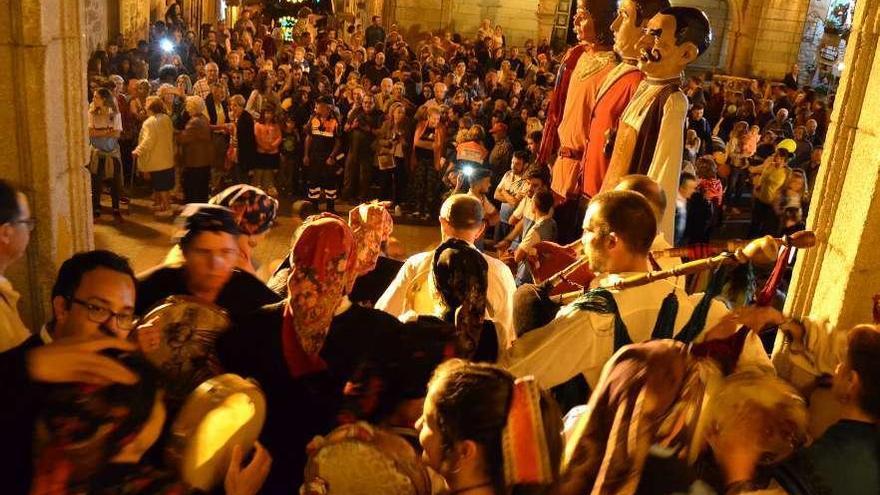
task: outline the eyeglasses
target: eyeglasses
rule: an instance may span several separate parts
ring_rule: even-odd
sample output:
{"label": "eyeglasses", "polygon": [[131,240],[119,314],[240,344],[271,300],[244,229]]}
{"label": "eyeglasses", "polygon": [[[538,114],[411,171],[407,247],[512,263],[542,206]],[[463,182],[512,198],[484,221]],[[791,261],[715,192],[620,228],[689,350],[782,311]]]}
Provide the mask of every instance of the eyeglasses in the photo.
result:
{"label": "eyeglasses", "polygon": [[34,231],[36,224],[36,219],[32,218],[17,220],[10,221],[9,223],[14,224],[20,224],[25,225],[28,231]]}
{"label": "eyeglasses", "polygon": [[121,313],[117,313],[107,308],[100,306],[75,298],[70,298],[71,302],[77,304],[81,305],[86,308],[89,320],[95,323],[104,324],[111,318],[115,318],[118,327],[123,330],[129,330],[135,326],[137,322],[136,318],[133,314]]}

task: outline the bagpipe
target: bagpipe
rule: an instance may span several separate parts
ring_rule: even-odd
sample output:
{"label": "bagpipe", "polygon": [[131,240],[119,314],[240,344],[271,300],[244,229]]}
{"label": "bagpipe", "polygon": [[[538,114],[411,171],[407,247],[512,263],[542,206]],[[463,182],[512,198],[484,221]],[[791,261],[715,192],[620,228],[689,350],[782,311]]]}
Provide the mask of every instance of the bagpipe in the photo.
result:
{"label": "bagpipe", "polygon": [[[655,270],[628,277],[609,279],[600,283],[597,287],[619,290],[645,285],[659,280],[695,274],[721,267],[748,263],[767,264],[775,263],[771,276],[755,300],[760,305],[767,305],[782,278],[782,270],[793,260],[793,250],[814,247],[817,241],[815,234],[810,231],[801,231],[778,238],[767,236],[747,241],[739,240],[654,251],[650,253],[653,259],[684,256],[690,258],[699,253],[706,256],[663,270]],[[587,257],[582,255],[571,261],[574,250],[566,247],[545,248],[545,252],[555,252],[558,256],[549,263],[545,260],[539,265],[545,270],[535,275],[537,284],[525,284],[519,287],[514,295],[514,325],[518,335],[548,323],[561,306],[571,303],[580,297],[596,276],[589,268]],[[548,267],[557,267],[566,260],[570,263],[542,280],[540,274],[546,274]]]}

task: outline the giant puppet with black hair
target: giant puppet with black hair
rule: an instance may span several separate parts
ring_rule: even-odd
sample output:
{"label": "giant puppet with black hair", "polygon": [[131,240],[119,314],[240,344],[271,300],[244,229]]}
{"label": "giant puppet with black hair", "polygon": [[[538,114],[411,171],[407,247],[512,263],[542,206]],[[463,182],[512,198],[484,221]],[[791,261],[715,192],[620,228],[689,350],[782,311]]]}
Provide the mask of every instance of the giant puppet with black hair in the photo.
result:
{"label": "giant puppet with black hair", "polygon": [[616,0],[611,2],[616,8],[616,15],[610,25],[614,40],[612,48],[621,60],[607,75],[598,90],[590,119],[588,138],[583,160],[581,191],[585,198],[591,198],[600,192],[605,175],[609,167],[615,137],[622,114],[645,76],[638,68],[639,44],[643,29],[654,15],[669,6],[669,0]]}
{"label": "giant puppet with black hair", "polygon": [[[688,103],[686,95],[679,89],[684,69],[708,48],[713,37],[709,21],[704,12],[693,7],[668,7],[653,16],[646,24],[643,35],[638,43],[639,52],[638,67],[647,77],[639,86],[621,117],[608,170],[603,181],[603,190],[613,188],[621,176],[629,174],[645,174],[660,183],[668,198],[673,197],[677,189],[682,160],[685,125]],[[670,244],[673,238],[674,211],[668,208],[658,228]]]}
{"label": "giant puppet with black hair", "polygon": [[538,162],[552,164],[552,175],[551,188],[556,200],[556,219],[560,229],[559,236],[563,244],[579,238],[577,213],[580,194],[580,180],[582,164],[587,145],[590,123],[596,96],[606,76],[617,64],[617,59],[611,48],[614,42],[611,27],[617,8],[617,0],[579,0],[574,23],[579,43],[567,51],[560,66],[553,95],[548,110],[538,157]]}

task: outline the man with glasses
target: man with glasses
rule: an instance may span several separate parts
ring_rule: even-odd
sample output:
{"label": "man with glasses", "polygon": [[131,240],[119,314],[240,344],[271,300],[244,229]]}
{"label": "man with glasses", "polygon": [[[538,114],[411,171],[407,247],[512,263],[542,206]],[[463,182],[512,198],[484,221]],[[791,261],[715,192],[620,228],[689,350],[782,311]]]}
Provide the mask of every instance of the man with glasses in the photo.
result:
{"label": "man with glasses", "polygon": [[23,255],[27,247],[35,222],[31,216],[27,198],[6,181],[0,179],[0,353],[17,346],[26,340],[31,334],[22,321],[17,310],[17,304],[20,294],[13,289],[11,282],[4,275],[9,266]]}
{"label": "man with glasses", "polygon": [[126,338],[135,323],[134,313],[136,284],[135,275],[127,259],[110,251],[96,250],[76,254],[62,264],[52,291],[53,319],[47,324],[44,341],[47,333],[51,340],[63,340],[71,338],[93,338],[103,336]]}
{"label": "man with glasses", "polygon": [[[76,254],[62,264],[52,291],[53,316],[40,336],[30,336],[19,345],[0,353],[0,403],[15,406],[0,408],[0,434],[4,439],[6,451],[16,453],[0,462],[0,476],[5,494],[28,494],[32,477],[33,435],[36,419],[40,413],[40,396],[45,390],[39,383],[81,382],[101,386],[111,383],[133,384],[138,377],[103,351],[133,351],[136,346],[123,340],[134,325],[135,278],[127,259],[108,251],[91,251]],[[25,209],[16,221],[26,244],[27,230],[33,226]],[[4,200],[10,189],[7,183],[0,181],[0,200]],[[5,222],[0,229],[5,231],[10,222]]]}

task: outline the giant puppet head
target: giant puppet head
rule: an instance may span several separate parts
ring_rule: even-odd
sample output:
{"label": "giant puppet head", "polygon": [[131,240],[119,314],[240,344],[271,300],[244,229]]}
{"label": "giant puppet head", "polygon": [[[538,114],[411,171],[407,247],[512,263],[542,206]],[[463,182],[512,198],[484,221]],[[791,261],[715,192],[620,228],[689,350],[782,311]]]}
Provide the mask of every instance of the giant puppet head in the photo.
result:
{"label": "giant puppet head", "polygon": [[611,24],[611,29],[614,36],[614,51],[623,59],[637,60],[639,56],[639,48],[638,44],[643,34],[643,29],[647,23],[654,15],[670,6],[669,0],[619,0],[616,16]]}
{"label": "giant puppet head", "polygon": [[675,6],[664,9],[651,18],[645,27],[644,33],[639,43],[640,52],[638,66],[649,77],[664,79],[679,76],[687,65],[692,62],[707,49],[712,40],[712,33],[709,21],[704,12],[696,8]]}
{"label": "giant puppet head", "polygon": [[610,28],[616,12],[617,0],[578,0],[576,12],[573,22],[576,35],[579,42],[585,42],[594,43],[599,46],[606,47],[612,46],[614,41],[613,34]]}

